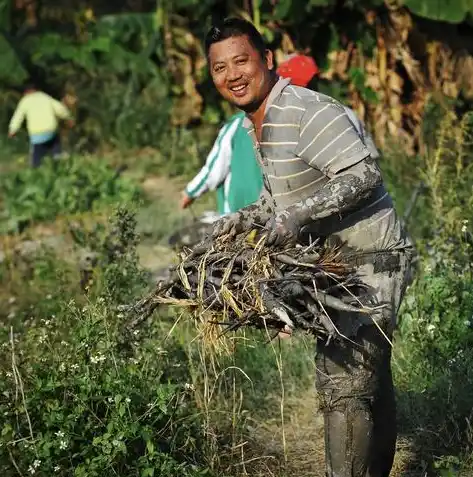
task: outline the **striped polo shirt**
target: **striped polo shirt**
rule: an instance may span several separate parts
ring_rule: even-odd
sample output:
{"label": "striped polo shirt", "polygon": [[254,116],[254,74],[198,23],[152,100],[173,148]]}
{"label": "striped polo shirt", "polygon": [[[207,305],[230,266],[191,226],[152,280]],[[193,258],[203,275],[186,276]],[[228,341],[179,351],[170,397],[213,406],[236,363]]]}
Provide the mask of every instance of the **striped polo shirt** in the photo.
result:
{"label": "striped polo shirt", "polygon": [[[372,160],[378,158],[378,152],[355,114],[333,98],[302,87],[291,85],[289,79],[279,79],[269,95],[262,127],[261,142],[257,143],[253,124],[246,118],[245,125],[253,139],[257,155],[263,170],[265,187],[273,198],[276,212],[298,204],[302,207],[333,178],[342,173],[358,174],[349,169],[365,159]],[[395,212],[392,200],[384,186],[380,185],[375,189],[367,200],[361,201],[361,205],[341,217],[337,212],[327,219],[323,218],[323,232],[325,237],[336,237],[352,249],[365,251],[399,249],[411,245]],[[320,231],[320,223],[315,215],[315,222]]]}

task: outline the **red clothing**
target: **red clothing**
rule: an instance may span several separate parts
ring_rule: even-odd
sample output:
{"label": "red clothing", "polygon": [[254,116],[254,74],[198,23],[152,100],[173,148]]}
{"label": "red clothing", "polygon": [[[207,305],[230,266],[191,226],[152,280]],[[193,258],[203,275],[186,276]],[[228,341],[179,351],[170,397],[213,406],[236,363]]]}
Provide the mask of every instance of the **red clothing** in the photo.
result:
{"label": "red clothing", "polygon": [[277,69],[278,75],[284,78],[290,78],[293,85],[301,86],[305,87],[313,77],[319,73],[319,70],[313,58],[305,55],[297,54],[284,61]]}

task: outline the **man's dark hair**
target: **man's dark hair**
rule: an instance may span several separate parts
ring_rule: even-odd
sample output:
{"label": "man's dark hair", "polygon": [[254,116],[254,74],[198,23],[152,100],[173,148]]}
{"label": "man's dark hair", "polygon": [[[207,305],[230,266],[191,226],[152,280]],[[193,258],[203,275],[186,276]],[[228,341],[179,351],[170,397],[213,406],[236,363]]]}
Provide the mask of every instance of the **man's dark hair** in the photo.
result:
{"label": "man's dark hair", "polygon": [[220,24],[212,26],[205,37],[205,50],[207,57],[212,44],[234,37],[244,36],[246,35],[252,45],[260,54],[263,59],[265,58],[265,53],[267,48],[262,36],[252,23],[243,19],[237,18],[227,18]]}

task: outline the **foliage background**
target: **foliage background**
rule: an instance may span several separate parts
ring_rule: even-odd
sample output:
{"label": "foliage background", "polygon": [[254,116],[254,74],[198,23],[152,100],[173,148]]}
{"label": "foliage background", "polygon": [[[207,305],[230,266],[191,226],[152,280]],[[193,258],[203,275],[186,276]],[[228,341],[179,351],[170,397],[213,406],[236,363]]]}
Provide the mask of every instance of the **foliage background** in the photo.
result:
{"label": "foliage background", "polygon": [[[323,439],[312,386],[312,343],[302,338],[264,348],[261,335],[244,335],[231,355],[211,356],[195,338],[195,329],[172,310],[160,311],[135,335],[124,334],[121,305],[144,293],[151,280],[157,254],[169,260],[172,252],[160,243],[184,217],[176,208],[183,181],[201,165],[222,119],[231,112],[215,95],[207,74],[201,44],[211,20],[234,14],[253,19],[275,51],[277,60],[296,49],[309,50],[321,67],[324,91],[350,103],[371,128],[382,153],[381,166],[400,215],[408,209],[412,191],[421,180],[427,186],[408,223],[420,254],[417,276],[404,301],[394,353],[394,366],[398,397],[400,438],[394,476],[469,476],[473,473],[471,412],[473,316],[471,231],[473,173],[471,169],[472,126],[469,111],[472,92],[472,1],[397,0],[244,0],[238,1],[198,0],[89,0],[0,0],[0,126],[4,131],[27,76],[69,105],[77,113],[77,128],[61,132],[72,157],[59,165],[49,164],[36,174],[25,168],[26,137],[1,144],[0,157],[2,225],[9,224],[0,236],[0,471],[2,475],[84,476],[312,475],[323,468]],[[76,256],[86,248],[94,259],[89,269],[78,268]],[[135,215],[128,210],[137,196],[142,200]],[[110,203],[126,203],[113,214]]]}
{"label": "foliage background", "polygon": [[51,0],[0,0],[0,61],[3,66],[0,75],[1,123],[4,128],[18,97],[18,88],[26,78],[31,77],[46,90],[61,98],[76,111],[80,126],[71,135],[69,144],[78,149],[106,144],[131,147],[153,146],[168,154],[163,138],[173,127],[179,144],[183,135],[199,126],[200,136],[204,125],[216,125],[229,112],[215,95],[206,71],[202,43],[205,32],[213,20],[229,15],[237,15],[253,20],[264,34],[278,61],[296,49],[310,52],[318,62],[331,94],[350,103],[367,124],[376,124],[375,137],[380,146],[385,146],[387,135],[394,135],[410,155],[423,151],[422,119],[426,106],[433,100],[454,99],[465,108],[473,96],[472,19],[473,5],[470,0],[444,2],[433,0],[293,0],[204,0],[123,0],[112,3],[98,0],[83,2],[68,0],[59,4]]}

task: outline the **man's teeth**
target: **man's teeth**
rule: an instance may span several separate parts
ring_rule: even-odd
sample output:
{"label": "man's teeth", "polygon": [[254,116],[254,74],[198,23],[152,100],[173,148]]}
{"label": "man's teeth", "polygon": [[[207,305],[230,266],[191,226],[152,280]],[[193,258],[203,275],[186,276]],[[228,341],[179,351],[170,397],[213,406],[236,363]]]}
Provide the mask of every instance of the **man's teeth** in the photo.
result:
{"label": "man's teeth", "polygon": [[247,85],[239,85],[241,86],[236,86],[231,88],[232,91],[239,91],[243,90],[246,86]]}

